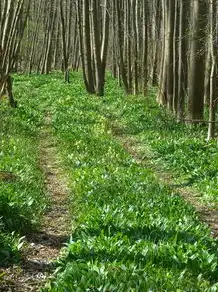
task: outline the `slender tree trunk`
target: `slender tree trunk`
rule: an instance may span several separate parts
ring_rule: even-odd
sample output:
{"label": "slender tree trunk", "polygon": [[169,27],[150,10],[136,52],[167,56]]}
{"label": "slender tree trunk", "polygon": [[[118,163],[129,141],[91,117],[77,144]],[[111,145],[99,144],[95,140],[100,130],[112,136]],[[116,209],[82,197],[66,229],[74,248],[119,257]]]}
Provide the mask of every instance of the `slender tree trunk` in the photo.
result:
{"label": "slender tree trunk", "polygon": [[174,23],[173,42],[173,112],[176,116],[177,112],[178,96],[178,71],[179,53],[178,48],[179,30],[179,5],[178,0],[175,0],[175,4]]}
{"label": "slender tree trunk", "polygon": [[205,66],[205,45],[207,22],[207,5],[206,1],[200,0],[195,0],[192,5],[193,5],[192,23],[191,28],[192,33],[191,40],[190,66],[189,79],[188,110],[188,120],[192,121],[199,120],[203,120],[204,110],[204,88]]}
{"label": "slender tree trunk", "polygon": [[91,0],[92,17],[92,21],[93,33],[92,31],[93,37],[93,47],[94,51],[95,69],[95,81],[96,87],[95,91],[98,96],[103,96],[104,94],[104,81],[102,80],[103,76],[101,60],[101,51],[100,40],[99,21],[99,15],[100,11],[99,5],[95,0]]}
{"label": "slender tree trunk", "polygon": [[166,105],[167,103],[167,92],[166,88],[167,76],[167,53],[168,55],[167,46],[167,32],[166,34],[167,26],[166,7],[166,1],[168,0],[162,0],[162,36],[163,34],[162,43],[162,54],[161,58],[160,75],[159,79],[160,81],[159,89],[157,98],[157,102],[161,105]]}
{"label": "slender tree trunk", "polygon": [[120,6],[120,1],[118,0],[113,0],[116,6],[117,23],[118,37],[118,47],[119,55],[120,63],[119,61],[120,74],[121,74],[124,87],[126,94],[128,94],[130,93],[129,89],[129,85],[128,85],[126,69],[124,64],[123,53],[122,35],[121,15]]}
{"label": "slender tree trunk", "polygon": [[84,54],[85,56],[84,49],[84,44],[82,23],[81,10],[82,12],[81,4],[80,0],[77,0],[77,16],[78,24],[77,22],[78,28],[79,39],[80,55],[82,67],[83,77],[86,89],[89,93],[89,88],[88,79],[86,74],[85,59]]}
{"label": "slender tree trunk", "polygon": [[187,1],[179,1],[180,14],[179,21],[179,38],[178,53],[179,57],[178,66],[178,94],[177,113],[177,117],[178,121],[182,120],[184,117],[185,102],[185,98],[187,93],[187,72],[188,68],[187,63],[187,39],[188,17],[188,5],[189,5]]}
{"label": "slender tree trunk", "polygon": [[167,54],[167,105],[168,109],[172,110],[173,106],[173,43],[174,45],[173,36],[174,26],[175,6],[175,0],[167,0],[167,42],[166,46]]}
{"label": "slender tree trunk", "polygon": [[209,114],[209,118],[208,135],[207,140],[213,139],[215,136],[215,123],[217,104],[218,85],[217,76],[217,58],[218,32],[217,9],[217,5],[216,0],[210,0],[209,9],[210,34],[210,37],[209,50],[211,54],[211,58],[212,62],[210,78],[210,93]]}
{"label": "slender tree trunk", "polygon": [[143,54],[142,58],[143,74],[143,93],[145,97],[147,94],[148,76],[148,56],[148,5],[147,0],[146,0],[144,1],[143,2]]}
{"label": "slender tree trunk", "polygon": [[89,4],[89,0],[83,0],[83,27],[84,47],[84,56],[86,73],[88,86],[88,92],[92,94],[95,93],[94,82],[93,78],[92,61],[91,39],[90,22],[89,11],[90,7]]}
{"label": "slender tree trunk", "polygon": [[[66,27],[65,18],[64,20],[63,4],[62,0],[59,2],[60,16],[61,25],[62,35],[62,42],[63,58],[63,62],[64,78],[66,83],[68,83],[70,82],[69,78],[68,61],[68,57],[66,37],[67,37]],[[69,9],[69,7],[65,7],[65,9]]]}

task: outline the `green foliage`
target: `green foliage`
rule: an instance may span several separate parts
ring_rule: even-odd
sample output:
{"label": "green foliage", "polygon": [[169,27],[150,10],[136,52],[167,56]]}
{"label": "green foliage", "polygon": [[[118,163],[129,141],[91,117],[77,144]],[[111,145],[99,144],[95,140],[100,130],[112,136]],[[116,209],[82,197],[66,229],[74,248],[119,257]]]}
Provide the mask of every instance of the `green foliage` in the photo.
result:
{"label": "green foliage", "polygon": [[17,110],[10,109],[4,105],[0,106],[1,121],[0,130],[0,262],[6,264],[19,258],[19,250],[23,243],[17,234],[28,230],[37,223],[46,205],[46,200],[43,193],[43,177],[39,167],[38,136],[44,114],[49,109],[51,113],[53,128],[58,140],[63,159],[71,179],[71,210],[75,220],[71,240],[66,246],[57,262],[58,266],[54,277],[43,290],[48,291],[209,291],[218,291],[218,265],[217,242],[210,237],[210,232],[206,226],[200,222],[193,208],[176,193],[157,182],[152,172],[138,163],[112,135],[117,132],[133,135],[155,152],[154,160],[176,171],[180,180],[187,180],[206,194],[214,203],[217,197],[217,146],[215,142],[205,143],[202,138],[205,129],[200,127],[190,128],[174,122],[163,109],[159,108],[154,101],[154,91],[148,99],[141,97],[125,96],[115,80],[109,79],[104,99],[85,94],[80,74],[74,74],[71,78],[73,84],[65,85],[60,74],[55,73],[48,76],[15,76],[15,92],[19,106]]}
{"label": "green foliage", "polygon": [[37,101],[34,97],[34,87],[27,81],[26,77],[15,76],[15,92],[18,102],[18,109],[12,109],[4,104],[0,104],[0,114],[1,118],[0,131],[0,261],[1,265],[5,265],[14,260],[18,259],[20,246],[19,236],[33,230],[39,222],[41,214],[45,209],[47,201],[44,194],[44,178],[39,164],[38,141],[38,133],[42,122],[43,114],[38,110]]}
{"label": "green foliage", "polygon": [[[14,232],[10,233],[0,232],[0,263],[4,265],[10,264],[10,263],[16,261],[14,260],[19,260],[20,256],[19,252],[21,248],[23,245],[23,238],[19,238]],[[0,281],[1,279],[1,274],[0,276]]]}
{"label": "green foliage", "polygon": [[[64,250],[62,255],[58,261],[58,267],[53,280],[42,291],[217,291],[218,267],[217,242],[211,238],[208,228],[200,222],[193,208],[188,204],[177,194],[157,182],[151,171],[140,165],[124,150],[122,146],[112,135],[110,127],[111,121],[123,124],[125,133],[137,134],[151,138],[150,145],[155,141],[160,132],[164,132],[167,124],[166,113],[160,111],[152,99],[144,101],[141,97],[125,97],[115,81],[110,79],[105,99],[86,95],[80,81],[81,77],[75,74],[72,78],[74,84],[62,86],[62,82],[58,78],[52,92],[53,96],[52,109],[54,130],[57,136],[64,161],[70,175],[72,193],[71,198],[72,212],[75,218],[74,229],[71,240]],[[171,132],[184,131],[184,127],[169,121]],[[47,85],[49,89],[54,86],[53,75]]]}
{"label": "green foliage", "polygon": [[173,171],[177,180],[178,184],[192,186],[197,188],[202,197],[202,201],[207,204],[216,207],[218,200],[218,146],[216,140],[208,142],[204,140],[207,135],[207,128],[201,125],[187,126],[181,123],[176,123],[173,117],[168,114],[165,109],[158,106],[155,102],[155,90],[151,91],[149,97],[137,96],[122,97],[124,95],[115,93],[116,87],[113,80],[108,86],[109,96],[101,108],[102,114],[109,118],[111,122],[120,124],[123,129],[123,133],[134,135],[146,152],[146,148],[150,149],[154,154],[152,158],[153,162],[158,164],[164,165],[164,168]]}

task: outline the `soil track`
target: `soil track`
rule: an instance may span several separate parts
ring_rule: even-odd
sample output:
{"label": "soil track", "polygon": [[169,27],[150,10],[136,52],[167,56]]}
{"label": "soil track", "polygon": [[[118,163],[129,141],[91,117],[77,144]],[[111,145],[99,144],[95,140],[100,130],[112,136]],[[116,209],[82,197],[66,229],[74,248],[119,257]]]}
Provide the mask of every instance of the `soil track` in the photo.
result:
{"label": "soil track", "polygon": [[48,114],[45,119],[44,125],[40,134],[40,145],[39,149],[40,153],[40,164],[45,176],[45,187],[51,202],[46,214],[44,215],[40,229],[36,233],[26,236],[27,246],[23,251],[21,263],[0,271],[0,273],[4,273],[4,281],[0,286],[0,291],[29,292],[39,291],[48,277],[54,271],[54,261],[58,256],[63,245],[68,240],[71,230],[71,222],[68,207],[68,199],[69,189],[67,175],[61,167],[55,139],[52,132],[50,115]]}
{"label": "soil track", "polygon": [[202,222],[206,223],[211,229],[211,234],[214,238],[218,238],[218,210],[210,208],[201,203],[199,199],[199,193],[195,190],[185,185],[178,185],[173,177],[172,173],[171,173],[159,165],[152,162],[152,158],[153,154],[148,148],[139,141],[132,135],[126,134],[122,126],[115,124],[114,125],[112,121],[111,125],[111,129],[114,136],[121,142],[124,147],[135,159],[139,163],[151,169],[154,173],[159,181],[164,184],[172,188],[174,192],[179,193],[183,198],[194,206]]}

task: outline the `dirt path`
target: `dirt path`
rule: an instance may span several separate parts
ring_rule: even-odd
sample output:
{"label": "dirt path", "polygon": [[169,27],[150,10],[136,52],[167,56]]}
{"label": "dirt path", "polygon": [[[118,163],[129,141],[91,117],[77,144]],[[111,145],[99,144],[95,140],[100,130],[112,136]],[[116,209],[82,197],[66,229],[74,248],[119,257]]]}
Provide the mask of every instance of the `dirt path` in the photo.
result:
{"label": "dirt path", "polygon": [[60,160],[55,143],[55,139],[52,133],[52,129],[50,125],[51,119],[48,114],[40,135],[40,161],[41,167],[45,174],[45,184],[51,203],[44,217],[40,230],[34,234],[26,237],[28,247],[24,251],[22,257],[22,261],[20,265],[11,267],[4,271],[5,273],[5,286],[0,286],[0,291],[8,291],[25,292],[38,291],[54,268],[53,262],[58,256],[61,248],[68,239],[71,231],[71,225],[70,216],[68,208],[68,198],[69,190],[67,177],[60,165]]}
{"label": "dirt path", "polygon": [[202,204],[199,199],[199,195],[197,191],[191,188],[184,185],[178,185],[173,177],[172,173],[164,169],[159,165],[153,164],[152,159],[153,153],[144,145],[133,136],[125,134],[123,130],[119,125],[114,125],[112,122],[111,127],[113,135],[119,140],[127,151],[134,157],[137,162],[150,168],[154,173],[158,179],[158,180],[172,188],[174,192],[179,193],[185,200],[189,202],[194,206],[198,213],[200,218],[203,222],[207,223],[211,229],[211,235],[216,238],[218,237],[218,211],[210,208]]}

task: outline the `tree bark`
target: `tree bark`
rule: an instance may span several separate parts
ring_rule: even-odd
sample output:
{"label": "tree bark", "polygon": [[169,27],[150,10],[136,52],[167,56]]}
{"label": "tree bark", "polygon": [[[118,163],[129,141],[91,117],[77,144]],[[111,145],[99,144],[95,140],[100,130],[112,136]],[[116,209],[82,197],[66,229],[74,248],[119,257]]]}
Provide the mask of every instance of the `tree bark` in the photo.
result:
{"label": "tree bark", "polygon": [[188,102],[188,120],[202,120],[204,113],[204,88],[205,66],[205,45],[207,22],[207,4],[205,0],[195,0],[192,5],[193,5],[192,22],[191,30],[192,34],[190,42],[191,43],[190,64],[190,69],[188,81],[189,85]]}

